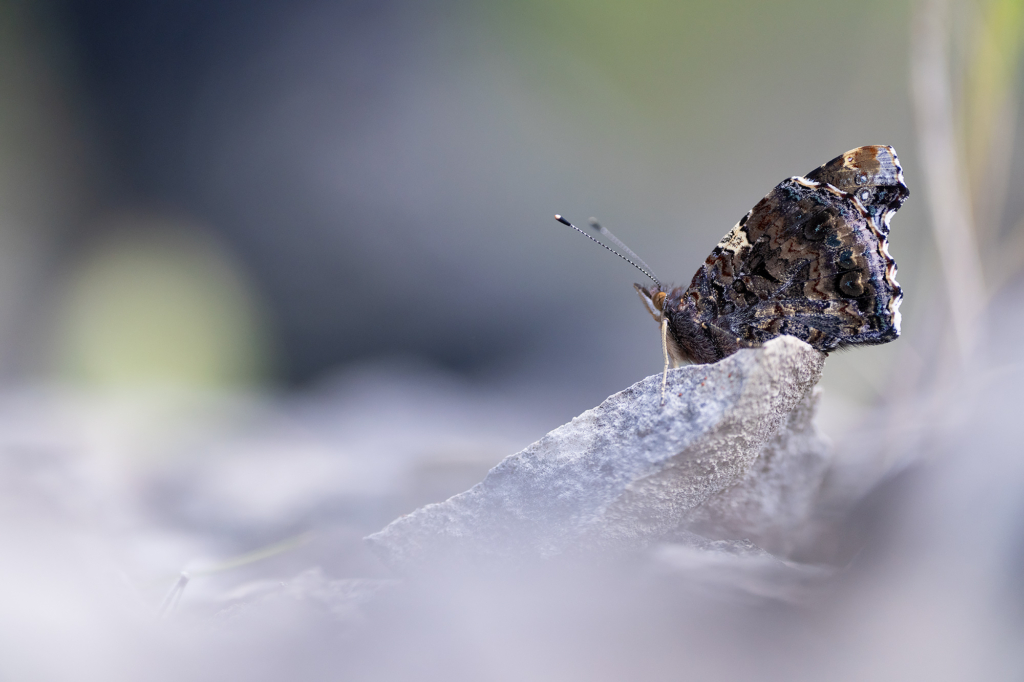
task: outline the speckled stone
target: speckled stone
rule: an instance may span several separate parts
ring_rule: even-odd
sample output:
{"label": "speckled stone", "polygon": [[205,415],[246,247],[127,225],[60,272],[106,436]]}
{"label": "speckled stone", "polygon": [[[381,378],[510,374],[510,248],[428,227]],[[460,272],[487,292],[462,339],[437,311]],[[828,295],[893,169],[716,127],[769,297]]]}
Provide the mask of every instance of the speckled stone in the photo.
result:
{"label": "speckled stone", "polygon": [[745,538],[782,552],[787,546],[787,528],[804,520],[827,464],[827,444],[813,428],[814,389],[826,356],[793,337],[779,337],[756,349],[742,350],[715,364],[683,367],[669,371],[666,398],[662,405],[662,375],[652,376],[612,396],[494,467],[480,484],[441,503],[428,505],[400,518],[367,539],[377,554],[398,570],[433,560],[535,559],[587,551],[636,551],[696,530],[706,537]]}

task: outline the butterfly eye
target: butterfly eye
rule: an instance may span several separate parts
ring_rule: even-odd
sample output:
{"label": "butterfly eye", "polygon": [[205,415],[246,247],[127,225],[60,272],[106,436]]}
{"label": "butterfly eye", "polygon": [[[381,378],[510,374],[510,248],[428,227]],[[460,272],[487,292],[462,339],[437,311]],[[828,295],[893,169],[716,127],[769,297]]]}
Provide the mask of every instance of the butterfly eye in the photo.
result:
{"label": "butterfly eye", "polygon": [[831,215],[823,211],[811,217],[805,224],[803,230],[803,234],[806,239],[813,241],[819,241],[823,239],[827,236]]}
{"label": "butterfly eye", "polygon": [[860,271],[850,271],[842,274],[839,279],[838,287],[842,293],[846,296],[853,298],[860,296],[864,291],[864,287]]}
{"label": "butterfly eye", "polygon": [[667,296],[666,292],[659,292],[653,297],[652,301],[654,305],[657,310],[662,311],[664,307],[664,303]]}

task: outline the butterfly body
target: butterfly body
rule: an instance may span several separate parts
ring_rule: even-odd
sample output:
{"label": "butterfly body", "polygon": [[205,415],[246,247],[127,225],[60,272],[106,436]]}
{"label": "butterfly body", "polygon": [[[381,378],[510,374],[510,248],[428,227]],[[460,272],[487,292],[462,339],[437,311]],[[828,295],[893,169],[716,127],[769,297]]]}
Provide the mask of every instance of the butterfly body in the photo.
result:
{"label": "butterfly body", "polygon": [[635,287],[656,321],[668,323],[667,347],[674,360],[701,363],[715,362],[744,347],[754,347],[783,334],[796,336],[825,353],[851,345],[885,343],[899,337],[901,289],[895,278],[896,264],[887,251],[888,222],[909,195],[895,151],[889,146],[868,146],[849,151],[804,176],[783,180],[720,241],[686,288]]}

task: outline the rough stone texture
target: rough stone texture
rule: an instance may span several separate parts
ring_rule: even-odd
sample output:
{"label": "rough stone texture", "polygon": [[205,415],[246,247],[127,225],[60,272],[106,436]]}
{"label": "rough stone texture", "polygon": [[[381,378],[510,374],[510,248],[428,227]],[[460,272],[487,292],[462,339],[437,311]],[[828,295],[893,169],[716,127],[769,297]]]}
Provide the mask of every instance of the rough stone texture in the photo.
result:
{"label": "rough stone texture", "polygon": [[830,442],[816,429],[813,421],[821,395],[821,388],[813,388],[790,413],[786,421],[765,446],[744,477],[734,485],[710,497],[688,515],[687,526],[689,530],[709,538],[748,540],[776,555],[787,556],[800,544],[808,540],[806,534],[814,530],[807,521],[817,502],[822,482],[832,462]]}
{"label": "rough stone texture", "polygon": [[[669,371],[666,399],[662,406],[661,375],[652,376],[611,397],[494,467],[480,484],[442,503],[429,505],[400,518],[367,539],[376,552],[398,569],[432,559],[522,558],[545,557],[593,549],[618,550],[641,549],[699,526],[704,533],[747,537],[774,546],[785,546],[779,532],[805,512],[824,467],[824,443],[809,424],[814,405],[810,395],[824,364],[824,355],[793,337],[779,337],[760,348],[741,351],[714,365],[696,365]],[[780,432],[780,427],[788,423],[793,430]],[[803,471],[809,460],[814,471]]]}

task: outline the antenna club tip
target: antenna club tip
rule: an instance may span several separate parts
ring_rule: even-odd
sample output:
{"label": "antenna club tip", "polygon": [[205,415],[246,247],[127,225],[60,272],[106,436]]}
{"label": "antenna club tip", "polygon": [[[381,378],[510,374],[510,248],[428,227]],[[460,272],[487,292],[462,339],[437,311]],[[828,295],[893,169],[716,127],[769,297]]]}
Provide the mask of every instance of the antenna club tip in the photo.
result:
{"label": "antenna club tip", "polygon": [[566,219],[562,216],[558,214],[555,214],[555,219],[559,222],[563,224],[568,226],[572,226],[572,224]]}

